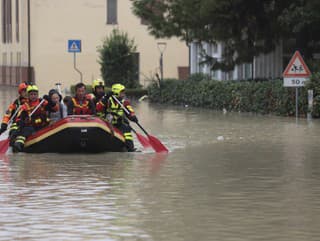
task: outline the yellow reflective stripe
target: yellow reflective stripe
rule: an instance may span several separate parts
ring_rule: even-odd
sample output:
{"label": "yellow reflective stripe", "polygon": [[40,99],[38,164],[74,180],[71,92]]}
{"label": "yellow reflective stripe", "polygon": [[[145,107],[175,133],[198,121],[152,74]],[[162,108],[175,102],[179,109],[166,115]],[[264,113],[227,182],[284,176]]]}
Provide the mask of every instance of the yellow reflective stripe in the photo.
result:
{"label": "yellow reflective stripe", "polygon": [[17,124],[15,123],[14,123],[10,126],[10,130],[17,130],[18,128]]}
{"label": "yellow reflective stripe", "polygon": [[19,136],[15,139],[18,140],[26,141],[25,140],[27,139],[23,136]]}
{"label": "yellow reflective stripe", "polygon": [[122,108],[120,108],[120,106],[116,103],[114,102],[112,98],[110,98],[111,105],[109,109],[108,107],[109,112],[111,112],[116,114],[120,116],[123,116],[124,114],[124,112]]}
{"label": "yellow reflective stripe", "polygon": [[132,109],[131,105],[127,105],[126,107],[131,113],[134,112],[133,107]]}
{"label": "yellow reflective stripe", "polygon": [[24,144],[25,143],[25,139],[27,139],[23,136],[19,136],[17,137],[15,142]]}
{"label": "yellow reflective stripe", "polygon": [[133,140],[133,137],[131,133],[124,133],[124,136],[126,140]]}

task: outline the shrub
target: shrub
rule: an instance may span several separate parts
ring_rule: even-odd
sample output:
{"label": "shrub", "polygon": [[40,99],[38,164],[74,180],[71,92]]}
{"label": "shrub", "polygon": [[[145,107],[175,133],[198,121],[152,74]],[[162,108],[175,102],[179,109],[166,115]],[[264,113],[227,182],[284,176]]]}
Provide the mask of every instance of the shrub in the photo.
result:
{"label": "shrub", "polygon": [[[206,78],[201,80],[196,75],[196,82],[193,77],[184,81],[172,79],[163,80],[161,92],[157,84],[150,85],[148,88],[149,99],[154,102],[196,106],[218,110],[222,110],[248,112],[267,114],[271,113],[284,116],[295,116],[295,88],[283,87],[283,81],[279,79],[278,80],[260,81],[221,81],[211,80]],[[306,88],[299,88],[299,114],[306,117],[307,111],[307,93]],[[317,82],[317,97],[315,100],[317,107],[314,113],[320,114],[320,82],[318,77]],[[315,84],[315,80],[311,83]]]}

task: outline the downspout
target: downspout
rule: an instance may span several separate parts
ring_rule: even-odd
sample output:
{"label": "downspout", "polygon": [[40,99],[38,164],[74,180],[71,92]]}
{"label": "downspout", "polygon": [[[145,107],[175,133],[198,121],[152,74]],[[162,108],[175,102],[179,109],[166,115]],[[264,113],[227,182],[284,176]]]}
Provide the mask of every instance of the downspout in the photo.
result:
{"label": "downspout", "polygon": [[31,64],[31,46],[30,29],[30,0],[27,0],[27,24],[28,46],[28,73],[27,80],[29,84],[32,83],[32,79]]}

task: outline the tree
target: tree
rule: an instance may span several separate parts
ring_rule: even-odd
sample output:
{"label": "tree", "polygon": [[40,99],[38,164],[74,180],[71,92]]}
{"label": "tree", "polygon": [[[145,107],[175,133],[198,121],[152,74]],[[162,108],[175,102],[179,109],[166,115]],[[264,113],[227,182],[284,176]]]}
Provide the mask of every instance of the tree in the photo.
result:
{"label": "tree", "polygon": [[109,36],[106,37],[103,41],[103,45],[98,47],[99,57],[99,62],[101,66],[101,74],[105,82],[106,86],[110,86],[115,83],[120,83],[124,85],[129,88],[134,88],[139,85],[137,75],[137,65],[135,57],[136,47],[133,39],[129,39],[128,34],[120,31],[118,29],[114,29]]}
{"label": "tree", "polygon": [[304,57],[308,60],[312,59],[313,53],[317,52],[318,54],[320,51],[320,2],[317,0],[297,0],[299,1],[294,1],[290,4],[288,6],[279,17],[280,22],[286,30],[286,35],[287,39],[291,39],[293,43],[292,47],[300,51]]}
{"label": "tree", "polygon": [[[267,53],[273,50],[280,40],[293,39],[297,39],[296,43],[303,49],[310,45],[314,39],[318,40],[319,30],[319,16],[320,18],[319,4],[317,0],[284,0],[280,1],[272,0],[266,0],[262,1],[258,0],[133,0],[133,12],[140,17],[147,20],[150,33],[157,37],[178,37],[187,43],[194,42],[198,43],[219,41],[224,43],[223,58],[220,60],[214,59],[207,55],[205,62],[212,64],[213,69],[219,69],[228,70],[233,69],[234,65],[252,61],[254,57],[262,53]],[[301,38],[304,32],[308,32],[310,37],[306,39]],[[293,27],[299,25],[297,32],[292,31]]]}

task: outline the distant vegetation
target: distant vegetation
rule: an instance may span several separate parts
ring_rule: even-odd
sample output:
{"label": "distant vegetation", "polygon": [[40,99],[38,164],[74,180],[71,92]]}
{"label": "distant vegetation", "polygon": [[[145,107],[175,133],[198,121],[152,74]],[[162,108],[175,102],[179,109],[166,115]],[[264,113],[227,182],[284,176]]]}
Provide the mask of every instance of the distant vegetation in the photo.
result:
{"label": "distant vegetation", "polygon": [[284,48],[291,47],[290,53],[294,50],[299,50],[310,67],[313,68],[311,62],[314,53],[319,53],[320,47],[320,0],[283,0],[279,1],[273,0],[254,0],[250,1],[244,0],[138,0],[132,0],[133,4],[133,12],[147,23],[148,29],[151,34],[158,38],[177,37],[183,40],[187,43],[193,43],[202,44],[203,42],[212,43],[219,41],[224,43],[223,48],[223,55],[221,59],[217,59],[212,57],[204,51],[204,59],[214,69],[231,70],[235,64],[246,63],[251,63],[255,56],[272,51],[279,42],[283,41]]}
{"label": "distant vegetation", "polygon": [[133,39],[129,38],[128,34],[117,29],[114,29],[103,41],[103,45],[98,47],[100,68],[102,77],[105,82],[106,86],[111,87],[115,83],[120,83],[124,85],[128,88],[135,88],[139,86],[138,60],[136,53],[136,46]]}
{"label": "distant vegetation", "polygon": [[[201,77],[201,75],[197,74],[192,76],[187,80],[183,81],[174,79],[166,79],[161,86],[161,91],[156,83],[149,86],[148,91],[150,101],[164,103],[179,105],[187,105],[208,108],[218,110],[249,112],[265,114],[272,114],[284,116],[295,116],[295,88],[283,87],[283,80],[273,80],[265,81],[261,80],[253,81],[220,81],[212,80],[206,76]],[[299,88],[299,116],[306,116],[308,112],[307,99],[307,89],[314,89],[314,106],[312,112],[313,117],[320,117],[320,74],[318,73],[313,75],[305,87]]]}

